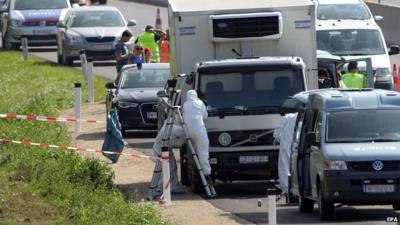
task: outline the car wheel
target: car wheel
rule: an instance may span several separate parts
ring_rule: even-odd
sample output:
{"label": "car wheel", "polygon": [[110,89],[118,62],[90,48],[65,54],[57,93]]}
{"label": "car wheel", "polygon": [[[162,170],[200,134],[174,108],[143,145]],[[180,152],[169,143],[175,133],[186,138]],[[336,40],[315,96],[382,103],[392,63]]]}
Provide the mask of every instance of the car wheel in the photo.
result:
{"label": "car wheel", "polygon": [[67,56],[64,51],[62,51],[61,60],[63,65],[68,66],[70,66],[70,68],[73,64],[73,60],[72,58]]}
{"label": "car wheel", "polygon": [[312,213],[314,208],[314,201],[305,197],[301,194],[300,195],[298,199],[299,201],[299,211],[303,213]]}
{"label": "car wheel", "polygon": [[334,203],[326,201],[324,198],[323,193],[323,189],[324,188],[320,187],[318,193],[318,206],[320,219],[325,220],[332,220],[334,217]]}
{"label": "car wheel", "polygon": [[185,145],[180,148],[180,170],[181,184],[187,186],[191,185],[190,184],[190,181],[188,176],[189,176],[188,172],[188,168],[187,149],[186,145]]}
{"label": "car wheel", "polygon": [[2,45],[3,49],[8,50],[19,50],[21,45],[21,44],[16,43],[12,43],[11,41],[11,37],[8,32],[7,32],[3,38],[3,42]]}
{"label": "car wheel", "polygon": [[394,210],[397,210],[395,211],[400,210],[400,202],[396,202],[398,203],[393,203],[393,205],[392,205]]}

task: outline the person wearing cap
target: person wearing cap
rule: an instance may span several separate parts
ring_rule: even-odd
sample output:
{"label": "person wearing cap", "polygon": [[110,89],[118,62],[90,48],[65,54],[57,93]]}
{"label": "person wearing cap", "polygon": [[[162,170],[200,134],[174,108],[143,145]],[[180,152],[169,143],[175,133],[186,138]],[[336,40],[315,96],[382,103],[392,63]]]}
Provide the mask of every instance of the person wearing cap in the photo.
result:
{"label": "person wearing cap", "polygon": [[116,66],[117,73],[119,73],[123,66],[129,63],[128,62],[128,61],[130,53],[126,45],[124,44],[127,42],[133,37],[132,33],[128,30],[125,30],[122,34],[122,36],[115,46]]}
{"label": "person wearing cap", "polygon": [[154,27],[150,25],[147,25],[144,32],[138,36],[136,42],[141,43],[145,49],[147,48],[151,49],[151,50],[153,54],[153,59],[152,61],[159,63],[160,61],[160,49],[158,43],[160,39],[160,36],[164,33],[162,30],[154,29]]}
{"label": "person wearing cap", "polygon": [[359,89],[366,88],[367,86],[367,81],[366,77],[362,74],[359,73],[358,63],[353,61],[348,64],[348,71],[347,73],[342,75],[340,80],[339,83],[340,88],[354,88]]}

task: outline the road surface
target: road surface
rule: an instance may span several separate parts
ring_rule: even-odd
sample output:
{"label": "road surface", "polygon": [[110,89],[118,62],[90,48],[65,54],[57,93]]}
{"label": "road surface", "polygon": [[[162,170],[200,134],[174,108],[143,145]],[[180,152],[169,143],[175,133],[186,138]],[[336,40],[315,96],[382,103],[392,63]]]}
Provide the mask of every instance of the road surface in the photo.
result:
{"label": "road surface", "polygon": [[[265,182],[235,182],[232,184],[219,184],[216,186],[219,197],[215,199],[209,200],[213,205],[225,211],[233,213],[247,220],[251,224],[267,224],[266,190],[269,185]],[[393,216],[400,216],[389,206],[370,206],[366,207],[345,207],[337,209],[337,220],[328,224],[341,225],[365,225],[391,224],[386,222],[386,217]],[[154,24],[155,20],[157,7],[150,5],[139,4],[126,1],[109,0],[109,4],[118,7],[122,12],[126,19],[136,19],[138,23],[137,27],[133,28],[135,37],[140,33],[145,25],[150,24]],[[297,206],[288,206],[280,203],[277,210],[278,224],[325,224],[320,221],[316,212],[309,214],[302,214],[298,212]],[[146,154],[152,155],[152,148],[154,133],[131,133],[127,140],[130,146],[140,150]],[[113,61],[103,63],[95,63],[94,73],[101,75],[110,79],[114,79],[116,75]],[[56,55],[55,48],[40,48],[38,49],[33,49],[34,54],[54,62],[56,61]],[[165,29],[167,26],[167,13],[165,8],[160,8],[162,21]],[[392,63],[400,63],[400,56],[392,57]],[[263,204],[260,208],[256,205],[258,200],[261,200]],[[79,70],[79,65],[77,62],[74,66]],[[398,0],[391,0],[396,4]],[[381,0],[384,1],[392,1],[390,0]]]}
{"label": "road surface", "polygon": [[386,5],[395,6],[400,7],[400,1],[398,0],[363,0],[366,2],[381,4]]}

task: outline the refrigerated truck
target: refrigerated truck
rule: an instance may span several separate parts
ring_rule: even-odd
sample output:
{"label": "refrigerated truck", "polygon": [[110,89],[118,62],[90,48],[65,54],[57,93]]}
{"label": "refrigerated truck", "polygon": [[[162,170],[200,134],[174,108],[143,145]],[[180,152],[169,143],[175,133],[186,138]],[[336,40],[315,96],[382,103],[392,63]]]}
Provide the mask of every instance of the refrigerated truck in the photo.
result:
{"label": "refrigerated truck", "polygon": [[[207,106],[209,118],[205,121],[210,141],[210,162],[212,166],[212,176],[217,179],[228,181],[240,179],[277,178],[278,147],[273,144],[273,131],[280,119],[281,105],[287,98],[300,91],[318,88],[316,48],[315,17],[315,8],[312,2],[307,0],[253,0],[249,2],[238,0],[223,1],[219,0],[190,1],[184,0],[169,0],[169,9],[168,7],[171,57],[171,74],[189,74],[189,88],[196,90]],[[182,183],[191,184],[194,188],[199,182],[184,148],[181,152]]]}

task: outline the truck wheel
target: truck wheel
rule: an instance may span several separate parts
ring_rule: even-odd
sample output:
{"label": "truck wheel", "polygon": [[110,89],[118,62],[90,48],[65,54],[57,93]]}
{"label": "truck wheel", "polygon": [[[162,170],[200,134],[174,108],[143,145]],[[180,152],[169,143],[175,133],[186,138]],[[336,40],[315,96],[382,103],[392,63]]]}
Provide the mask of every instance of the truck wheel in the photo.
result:
{"label": "truck wheel", "polygon": [[299,211],[303,213],[312,213],[314,208],[314,201],[305,197],[301,194],[300,195],[298,199],[299,199]]}
{"label": "truck wheel", "polygon": [[204,189],[202,184],[201,179],[197,170],[196,169],[192,169],[191,172],[191,189],[193,193],[200,194],[204,194]]}
{"label": "truck wheel", "polygon": [[334,203],[326,201],[324,198],[323,193],[322,187],[320,187],[318,193],[318,201],[319,215],[321,220],[332,220],[334,217]]}
{"label": "truck wheel", "polygon": [[180,148],[180,170],[181,184],[187,186],[191,185],[190,184],[189,178],[188,175],[188,168],[189,170],[188,164],[187,153],[187,149],[186,145],[185,145]]}
{"label": "truck wheel", "polygon": [[396,202],[398,203],[393,203],[393,205],[392,205],[394,210],[400,210],[400,202]]}

